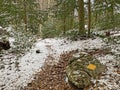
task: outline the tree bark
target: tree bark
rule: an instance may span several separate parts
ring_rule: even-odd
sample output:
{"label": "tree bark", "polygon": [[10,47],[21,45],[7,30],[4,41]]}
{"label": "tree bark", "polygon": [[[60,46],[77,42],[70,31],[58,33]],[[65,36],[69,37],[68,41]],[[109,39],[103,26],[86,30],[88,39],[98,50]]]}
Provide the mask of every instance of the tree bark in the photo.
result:
{"label": "tree bark", "polygon": [[115,30],[115,25],[114,22],[115,24],[114,19],[114,1],[112,1],[111,6],[111,19],[112,29]]}
{"label": "tree bark", "polygon": [[85,29],[84,24],[85,26],[84,22],[85,24],[84,19],[84,0],[78,0],[78,12],[79,24],[79,33],[80,35],[84,35],[85,33]]}
{"label": "tree bark", "polygon": [[88,36],[90,36],[91,23],[91,0],[88,0]]}
{"label": "tree bark", "polygon": [[27,20],[28,22],[27,17],[27,6],[25,1],[24,3],[24,18],[25,30],[27,32],[28,23]]}

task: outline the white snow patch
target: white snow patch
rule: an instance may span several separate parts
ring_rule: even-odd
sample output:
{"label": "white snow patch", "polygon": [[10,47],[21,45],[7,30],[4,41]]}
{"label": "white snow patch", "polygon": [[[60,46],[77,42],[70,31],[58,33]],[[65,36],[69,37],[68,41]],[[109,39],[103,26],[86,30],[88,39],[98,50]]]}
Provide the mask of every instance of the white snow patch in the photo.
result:
{"label": "white snow patch", "polygon": [[13,46],[14,47],[13,41],[14,43],[15,39],[16,38],[11,37],[9,37],[10,46]]}
{"label": "white snow patch", "polygon": [[[3,63],[6,63],[4,69],[0,69],[0,90],[2,89],[7,90],[20,90],[21,87],[26,86],[32,79],[33,81],[34,74],[35,74],[40,71],[41,67],[43,66],[45,61],[47,58],[47,56],[51,54],[55,59],[57,63],[59,61],[59,57],[61,53],[68,51],[79,49],[81,51],[85,49],[101,48],[104,44],[102,40],[99,38],[97,38],[93,40],[92,39],[77,41],[69,41],[65,39],[51,39],[39,40],[27,54],[22,57],[18,59],[15,58],[17,57],[13,55],[7,55],[3,57]],[[15,66],[16,59],[18,63],[19,63],[18,68],[16,67]],[[40,53],[36,53],[36,50],[40,50]],[[11,38],[10,39],[11,42],[15,40]]]}
{"label": "white snow patch", "polygon": [[2,25],[1,27],[0,25],[0,29],[3,29]]}
{"label": "white snow patch", "polygon": [[8,31],[8,32],[11,31],[12,31],[13,27],[14,26],[10,25],[4,29]]}
{"label": "white snow patch", "polygon": [[120,33],[116,33],[118,34],[111,35],[114,37],[120,36]]}

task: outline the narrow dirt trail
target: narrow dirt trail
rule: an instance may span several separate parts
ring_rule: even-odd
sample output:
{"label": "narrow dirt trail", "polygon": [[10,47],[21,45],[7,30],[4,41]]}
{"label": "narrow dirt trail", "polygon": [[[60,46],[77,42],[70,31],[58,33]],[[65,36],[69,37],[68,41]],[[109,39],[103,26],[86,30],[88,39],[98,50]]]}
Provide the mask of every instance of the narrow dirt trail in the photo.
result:
{"label": "narrow dirt trail", "polygon": [[58,63],[50,64],[49,61],[50,59],[50,61],[54,59],[53,56],[49,56],[47,59],[47,61],[44,66],[43,68],[42,66],[42,71],[39,72],[35,77],[33,81],[26,86],[24,90],[76,90],[78,89],[74,87],[69,84],[67,78],[66,79],[66,74],[65,69],[68,62],[69,58],[71,58],[74,53],[79,52],[76,50],[74,50],[68,53],[65,53],[60,55],[60,59]]}

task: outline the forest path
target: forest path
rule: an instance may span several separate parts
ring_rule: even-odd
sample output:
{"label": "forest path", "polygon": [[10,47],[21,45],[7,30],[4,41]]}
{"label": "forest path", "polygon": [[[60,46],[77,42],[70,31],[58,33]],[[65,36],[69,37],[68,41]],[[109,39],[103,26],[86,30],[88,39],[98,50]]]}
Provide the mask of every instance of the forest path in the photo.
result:
{"label": "forest path", "polygon": [[[102,48],[105,44],[100,38],[92,39],[82,40],[76,41],[72,41],[64,39],[54,39],[50,38],[50,39],[39,40],[35,43],[30,51],[23,56],[18,59],[17,67],[15,67],[15,60],[16,60],[14,55],[12,55],[12,58],[10,55],[6,55],[3,57],[2,58],[4,63],[11,62],[13,63],[10,65],[8,65],[6,64],[4,69],[0,69],[0,90],[23,90],[24,85],[25,86],[33,80],[34,80],[34,76],[40,72],[42,68],[45,64],[46,62],[49,65],[57,65],[59,62],[61,55],[62,54],[66,53],[64,52],[69,52],[77,49],[82,52],[83,51],[87,49],[87,50],[98,49]],[[39,53],[36,53],[36,50],[39,50]],[[11,69],[9,68],[10,66],[11,68]]]}

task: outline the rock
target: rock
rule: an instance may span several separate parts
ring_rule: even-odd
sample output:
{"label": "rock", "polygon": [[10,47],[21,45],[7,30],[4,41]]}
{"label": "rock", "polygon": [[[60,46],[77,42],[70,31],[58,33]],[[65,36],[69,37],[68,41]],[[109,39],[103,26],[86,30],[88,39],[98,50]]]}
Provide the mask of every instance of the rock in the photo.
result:
{"label": "rock", "polygon": [[28,87],[31,87],[32,85],[32,83],[28,83]]}
{"label": "rock", "polygon": [[10,48],[10,44],[9,41],[2,39],[0,39],[0,52],[2,49],[7,50]]}
{"label": "rock", "polygon": [[41,53],[40,50],[36,50],[36,53]]}
{"label": "rock", "polygon": [[110,31],[106,31],[108,32],[105,32],[106,36],[110,36],[111,32],[110,34]]}
{"label": "rock", "polygon": [[105,66],[101,64],[98,60],[89,55],[85,54],[80,54],[80,57],[78,58],[79,57],[75,58],[73,57],[69,62],[66,68],[66,72],[68,79],[70,82],[71,83],[77,87],[80,88],[84,88],[92,84],[91,79],[97,79],[100,75],[101,73],[105,71]]}
{"label": "rock", "polygon": [[5,67],[2,63],[0,66],[0,70],[5,68]]}

